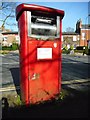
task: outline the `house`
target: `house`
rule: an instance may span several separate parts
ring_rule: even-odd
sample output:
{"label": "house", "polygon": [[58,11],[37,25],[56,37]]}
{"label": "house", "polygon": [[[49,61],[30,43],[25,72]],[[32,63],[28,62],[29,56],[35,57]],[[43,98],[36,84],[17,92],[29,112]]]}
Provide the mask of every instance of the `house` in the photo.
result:
{"label": "house", "polygon": [[18,32],[14,32],[9,30],[10,29],[5,29],[5,27],[1,28],[3,27],[0,27],[0,45],[3,46],[11,46],[13,42],[20,44],[19,43],[19,37]]}
{"label": "house", "polygon": [[79,47],[79,34],[74,32],[63,32],[62,35],[62,48],[66,46],[67,46],[68,50],[70,47],[71,46],[73,46],[75,49],[78,45]]}
{"label": "house", "polygon": [[63,32],[62,35],[62,47],[67,46],[69,49],[72,44],[75,49],[77,46],[88,46],[90,41],[90,33],[89,35],[90,31],[90,25],[84,24],[83,25],[81,20],[82,19],[78,20],[76,24],[76,28],[75,32]]}
{"label": "house", "polygon": [[76,31],[74,31],[80,35],[79,46],[87,46],[88,44],[88,40],[90,40],[90,24],[82,24],[82,23],[81,19],[77,21],[76,26]]}
{"label": "house", "polygon": [[2,42],[0,39],[0,44],[3,46],[11,46],[13,42],[14,43],[20,44],[19,43],[19,39],[20,41],[19,37],[18,32],[14,32],[10,31],[8,32],[4,32],[0,33],[2,34]]}

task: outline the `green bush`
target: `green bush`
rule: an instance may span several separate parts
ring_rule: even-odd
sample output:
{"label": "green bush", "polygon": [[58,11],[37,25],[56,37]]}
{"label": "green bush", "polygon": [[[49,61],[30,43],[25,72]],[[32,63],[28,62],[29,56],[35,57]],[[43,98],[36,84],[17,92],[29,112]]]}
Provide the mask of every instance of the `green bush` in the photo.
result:
{"label": "green bush", "polygon": [[64,51],[68,50],[67,46],[64,46],[63,50],[66,50]]}
{"label": "green bush", "polygon": [[75,49],[74,52],[77,53],[81,53],[89,55],[87,54],[89,54],[89,50],[87,46],[85,46],[85,49]]}
{"label": "green bush", "polygon": [[14,43],[10,46],[2,46],[2,50],[18,50],[19,49],[19,45],[16,43]]}
{"label": "green bush", "polygon": [[12,45],[12,50],[18,50],[18,44],[14,43]]}
{"label": "green bush", "polygon": [[11,45],[10,47],[6,46],[4,46],[3,45],[2,50],[12,50]]}
{"label": "green bush", "polygon": [[69,50],[67,46],[65,46],[62,51],[63,54],[70,54],[70,51],[73,50],[73,46],[70,46]]}
{"label": "green bush", "polygon": [[62,50],[62,53],[65,54],[69,54],[70,52],[70,50]]}
{"label": "green bush", "polygon": [[76,50],[75,48],[74,52],[77,53],[83,53],[83,50]]}
{"label": "green bush", "polygon": [[74,48],[71,44],[70,49],[71,50],[75,49]]}
{"label": "green bush", "polygon": [[88,56],[89,51],[88,47],[85,47],[85,54],[87,54]]}

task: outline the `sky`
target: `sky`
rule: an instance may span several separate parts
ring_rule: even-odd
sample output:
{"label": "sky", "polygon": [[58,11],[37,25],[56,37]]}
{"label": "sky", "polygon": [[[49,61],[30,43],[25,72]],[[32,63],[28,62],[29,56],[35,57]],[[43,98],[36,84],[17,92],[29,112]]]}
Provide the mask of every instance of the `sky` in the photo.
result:
{"label": "sky", "polygon": [[[62,30],[63,32],[66,31],[67,28],[69,27],[74,28],[74,32],[75,30],[77,20],[81,19],[83,24],[87,24],[88,23],[88,19],[90,16],[88,17],[87,17],[89,13],[88,14],[89,10],[88,12],[89,8],[88,7],[88,2],[25,2],[23,3],[33,4],[41,5],[54,8],[62,10],[65,12],[65,15],[62,21],[62,28],[63,28]],[[13,26],[14,27],[10,26],[6,26],[6,28],[11,29],[14,31],[18,31],[18,27],[16,26],[17,27]],[[24,2],[21,2],[17,4],[17,5],[22,3]],[[14,22],[17,22],[15,19]],[[11,21],[12,23],[12,20]]]}

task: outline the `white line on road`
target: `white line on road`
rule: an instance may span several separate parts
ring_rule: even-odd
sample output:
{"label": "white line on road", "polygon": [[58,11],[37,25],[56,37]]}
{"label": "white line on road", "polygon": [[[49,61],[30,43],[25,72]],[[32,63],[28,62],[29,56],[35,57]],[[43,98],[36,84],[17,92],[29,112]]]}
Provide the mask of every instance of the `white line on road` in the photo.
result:
{"label": "white line on road", "polygon": [[11,87],[0,88],[0,92],[3,92],[15,90],[19,90],[20,88],[20,86],[16,86],[15,88],[15,86],[11,86]]}
{"label": "white line on road", "polygon": [[[4,65],[11,64],[9,65],[15,64],[19,64],[19,62],[13,62],[11,63],[2,63],[2,65]],[[1,64],[0,63],[0,65],[1,65]]]}
{"label": "white line on road", "polygon": [[73,61],[69,62],[71,61],[65,61],[67,62],[62,61],[62,65],[64,63],[68,63],[66,64],[71,63],[76,63],[77,65],[77,63],[81,64],[88,63],[88,61],[80,62],[82,61],[77,61],[71,62]]}
{"label": "white line on road", "polygon": [[62,81],[62,84],[70,84],[81,83],[86,82],[90,82],[90,80],[88,79],[81,79],[79,80],[72,80],[66,81]]}

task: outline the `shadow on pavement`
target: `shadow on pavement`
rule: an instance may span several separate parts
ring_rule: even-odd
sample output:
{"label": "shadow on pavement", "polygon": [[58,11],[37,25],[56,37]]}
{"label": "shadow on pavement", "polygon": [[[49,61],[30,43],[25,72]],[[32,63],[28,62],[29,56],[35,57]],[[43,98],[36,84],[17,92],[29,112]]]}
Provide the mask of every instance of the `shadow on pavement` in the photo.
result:
{"label": "shadow on pavement", "polygon": [[[15,68],[10,68],[11,73],[13,78],[13,82],[15,86],[15,87],[20,86],[20,72],[19,67]],[[20,94],[20,90],[16,89],[17,94]]]}
{"label": "shadow on pavement", "polygon": [[82,92],[74,90],[70,88],[68,90],[69,94],[70,92],[71,94],[65,98],[64,99],[64,100],[59,99],[57,100],[48,101],[41,104],[25,106],[25,105],[20,106],[16,107],[12,108],[14,107],[8,107],[7,114],[7,116],[5,116],[5,112],[6,114],[4,107],[3,110],[3,119],[6,118],[15,118],[13,119],[18,118],[26,118],[24,119],[31,118],[83,118],[87,119],[88,117],[88,102],[89,100],[88,95],[90,92],[90,91],[86,92]]}

